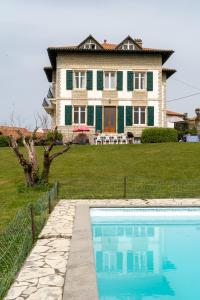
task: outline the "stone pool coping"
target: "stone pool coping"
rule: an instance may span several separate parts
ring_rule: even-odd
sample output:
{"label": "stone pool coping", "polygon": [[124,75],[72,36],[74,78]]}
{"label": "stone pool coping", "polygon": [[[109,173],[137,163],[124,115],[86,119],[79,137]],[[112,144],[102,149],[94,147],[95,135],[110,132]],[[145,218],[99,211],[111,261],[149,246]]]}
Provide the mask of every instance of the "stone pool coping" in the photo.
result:
{"label": "stone pool coping", "polygon": [[90,218],[89,205],[77,204],[73,231],[70,250],[69,259],[68,263],[64,289],[63,300],[69,300],[67,299],[78,300],[90,300],[98,300],[98,292],[96,278],[96,274],[94,258],[93,251],[92,238],[91,225]]}
{"label": "stone pool coping", "polygon": [[39,237],[39,238],[16,278],[7,295],[4,300],[46,300],[50,299],[55,300],[97,300],[98,296],[95,267],[93,254],[89,208],[118,207],[140,207],[144,208],[153,207],[200,207],[200,199],[95,199],[91,200],[87,199],[71,200],[64,199],[59,201],[49,218]]}

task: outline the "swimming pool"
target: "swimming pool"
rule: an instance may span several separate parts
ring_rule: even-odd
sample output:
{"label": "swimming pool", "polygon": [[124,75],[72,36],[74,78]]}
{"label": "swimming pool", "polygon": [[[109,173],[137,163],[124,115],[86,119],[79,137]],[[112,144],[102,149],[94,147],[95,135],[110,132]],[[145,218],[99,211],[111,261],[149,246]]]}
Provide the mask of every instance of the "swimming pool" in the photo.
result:
{"label": "swimming pool", "polygon": [[151,300],[155,299],[160,300],[196,300],[200,299],[200,209],[195,208],[117,208],[95,208],[90,210],[93,236],[93,244],[96,268],[98,291],[100,300]]}

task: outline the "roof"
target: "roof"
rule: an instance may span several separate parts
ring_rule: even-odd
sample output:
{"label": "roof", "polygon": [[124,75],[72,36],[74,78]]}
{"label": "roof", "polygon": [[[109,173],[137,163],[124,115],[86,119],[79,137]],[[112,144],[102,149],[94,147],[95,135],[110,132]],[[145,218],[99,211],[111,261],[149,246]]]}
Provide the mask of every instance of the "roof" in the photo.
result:
{"label": "roof", "polygon": [[[132,55],[130,56],[137,55],[155,55],[157,54],[162,56],[162,63],[164,64],[168,59],[174,52],[173,50],[167,49],[145,48],[141,46],[141,40],[139,39],[133,39],[129,36],[124,39],[123,41],[118,44],[108,43],[105,41],[101,44],[91,35],[90,34],[87,38],[82,41],[79,45],[71,46],[52,46],[47,49],[52,68],[54,68],[56,64],[56,57],[58,53],[64,53],[83,54],[87,53],[100,55],[104,54],[111,55],[109,54],[116,55]],[[119,45],[120,45],[127,39],[131,39],[137,47],[137,49],[131,50],[127,50],[119,49]],[[88,40],[86,39],[93,39],[94,42],[98,45],[97,49],[86,49],[81,46]],[[49,79],[48,80],[51,78],[50,69],[49,67],[45,67],[44,70]]]}
{"label": "roof", "polygon": [[17,137],[18,138],[20,137],[18,133],[19,129],[21,131],[23,135],[28,136],[32,135],[31,134],[29,130],[25,128],[18,127],[4,126],[0,126],[0,135],[11,136]]}
{"label": "roof", "polygon": [[145,48],[134,50],[124,50],[112,48],[115,46],[108,46],[108,48],[107,49],[105,45],[103,49],[81,49],[73,47],[74,48],[63,46],[65,47],[50,47],[47,49],[49,57],[52,67],[55,67],[56,63],[56,57],[58,53],[65,53],[84,54],[86,53],[102,55],[100,54],[106,54],[111,55],[109,54],[118,55],[145,55],[143,54],[149,55],[153,55],[157,54],[162,56],[162,63],[163,65],[174,52],[173,50],[153,49]]}
{"label": "roof", "polygon": [[118,44],[113,44],[105,42],[101,44],[104,49],[115,49],[117,45]]}
{"label": "roof", "polygon": [[171,116],[178,116],[182,117],[186,114],[185,113],[181,113],[175,112],[168,110],[166,110],[166,115]]}
{"label": "roof", "polygon": [[52,82],[52,67],[50,66],[46,66],[43,68],[49,82]]}
{"label": "roof", "polygon": [[[22,133],[25,137],[29,137],[31,136],[33,132],[28,130],[27,128],[18,127],[6,126],[0,126],[0,135],[11,136],[12,136],[16,138],[20,138],[20,136],[18,132],[19,131],[23,132]],[[46,134],[44,130],[36,132],[36,136],[38,137],[42,137]]]}
{"label": "roof", "polygon": [[165,72],[166,73],[166,77],[167,79],[173,75],[175,72],[176,74],[176,69],[166,68],[162,68],[162,72]]}

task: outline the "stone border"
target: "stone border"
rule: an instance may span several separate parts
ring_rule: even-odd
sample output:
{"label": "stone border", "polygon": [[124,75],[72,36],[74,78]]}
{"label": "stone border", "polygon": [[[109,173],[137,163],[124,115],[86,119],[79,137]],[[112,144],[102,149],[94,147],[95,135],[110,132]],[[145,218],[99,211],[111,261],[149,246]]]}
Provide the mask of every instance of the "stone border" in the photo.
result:
{"label": "stone border", "polygon": [[49,218],[29,256],[27,258],[25,262],[8,292],[4,300],[43,300],[51,299],[62,300],[62,296],[64,283],[64,279],[66,272],[71,238],[75,211],[75,205],[69,201],[59,201]]}
{"label": "stone border", "polygon": [[94,260],[92,238],[90,216],[89,209],[88,205],[81,204],[77,204],[73,231],[70,250],[69,259],[68,263],[64,289],[63,300],[98,300],[98,291],[97,286],[95,264]]}

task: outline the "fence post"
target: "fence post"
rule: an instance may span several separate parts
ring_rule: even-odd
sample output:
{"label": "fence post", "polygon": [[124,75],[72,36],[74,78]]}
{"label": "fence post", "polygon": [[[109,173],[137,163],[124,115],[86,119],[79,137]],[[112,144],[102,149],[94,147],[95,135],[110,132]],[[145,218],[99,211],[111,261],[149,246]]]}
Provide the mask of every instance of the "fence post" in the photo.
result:
{"label": "fence post", "polygon": [[123,197],[126,198],[126,194],[127,184],[127,178],[128,177],[124,176],[124,193]]}
{"label": "fence post", "polygon": [[33,205],[31,203],[30,207],[31,219],[31,224],[32,238],[33,244],[35,240],[35,218]]}
{"label": "fence post", "polygon": [[59,191],[59,187],[60,189],[59,182],[60,181],[57,181],[56,186],[56,195],[58,199]]}
{"label": "fence post", "polygon": [[48,206],[49,214],[50,214],[52,209],[51,208],[51,197],[49,193],[48,198]]}

